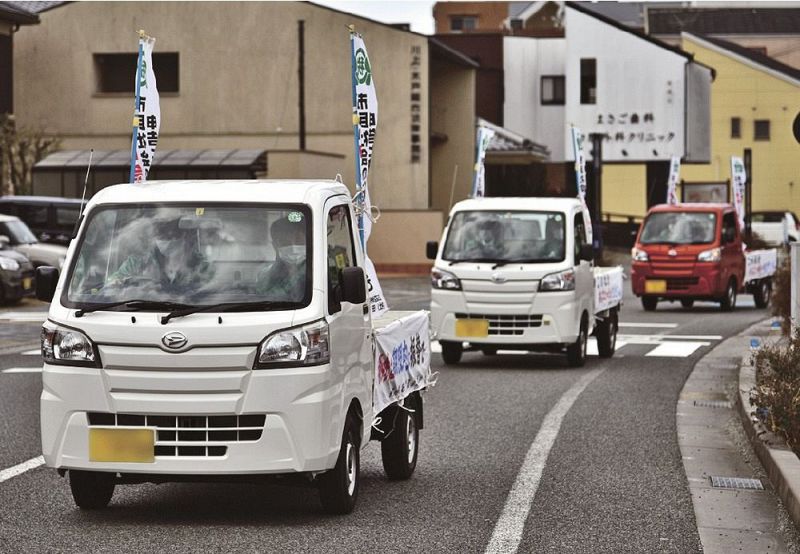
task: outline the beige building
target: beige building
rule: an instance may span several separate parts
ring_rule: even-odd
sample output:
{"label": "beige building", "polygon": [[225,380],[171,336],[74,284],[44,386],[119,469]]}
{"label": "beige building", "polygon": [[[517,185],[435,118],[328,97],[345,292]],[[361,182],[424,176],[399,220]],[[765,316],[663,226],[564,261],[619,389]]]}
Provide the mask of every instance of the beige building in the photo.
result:
{"label": "beige building", "polygon": [[[455,187],[462,199],[470,184],[474,137],[474,62],[431,42],[426,36],[313,4],[297,2],[69,2],[39,14],[41,24],[18,33],[14,50],[16,115],[19,122],[62,138],[63,150],[125,150],[130,148],[137,29],[157,38],[153,61],[160,90],[162,120],[158,151],[175,150],[245,149],[266,151],[266,178],[333,178],[338,172],[352,189],[354,164],[350,69],[351,59],[348,25],[353,24],[367,44],[379,101],[379,123],[370,181],[371,199],[383,211],[370,243],[371,257],[385,269],[418,269],[426,266],[424,240],[439,238],[455,173]],[[300,117],[299,100],[300,20],[303,24],[306,151],[299,152]],[[441,108],[431,111],[433,98]]]}

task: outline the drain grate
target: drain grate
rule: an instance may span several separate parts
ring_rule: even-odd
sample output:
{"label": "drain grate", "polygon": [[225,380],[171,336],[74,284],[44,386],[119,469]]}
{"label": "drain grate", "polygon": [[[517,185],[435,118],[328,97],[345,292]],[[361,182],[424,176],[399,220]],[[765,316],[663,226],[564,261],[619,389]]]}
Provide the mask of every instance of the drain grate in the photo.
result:
{"label": "drain grate", "polygon": [[758,479],[731,477],[711,476],[711,481],[712,487],[719,488],[741,489],[754,490],[765,490],[762,482]]}
{"label": "drain grate", "polygon": [[718,408],[724,408],[731,409],[732,405],[730,401],[714,400],[694,400],[693,404],[697,407]]}

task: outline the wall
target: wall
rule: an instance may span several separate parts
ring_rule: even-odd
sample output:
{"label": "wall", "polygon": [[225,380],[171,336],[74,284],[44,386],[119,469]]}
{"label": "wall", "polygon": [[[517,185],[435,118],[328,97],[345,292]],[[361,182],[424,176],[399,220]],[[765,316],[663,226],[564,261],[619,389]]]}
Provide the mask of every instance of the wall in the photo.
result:
{"label": "wall", "polygon": [[[762,35],[758,36],[752,35],[713,34],[709,36],[747,47],[760,48],[765,47],[767,55],[779,61],[800,70],[800,35]],[[676,35],[662,36],[653,35],[673,45],[681,46],[681,37]]]}
{"label": "wall", "polygon": [[450,33],[450,15],[473,15],[478,17],[477,30],[481,32],[501,32],[503,27],[503,22],[508,15],[508,2],[435,2],[433,9],[436,33]]}
{"label": "wall", "polygon": [[344,156],[342,155],[335,155],[318,152],[293,150],[289,151],[271,151],[267,153],[267,169],[266,178],[273,179],[334,179],[339,172]]}
{"label": "wall", "polygon": [[379,273],[393,272],[412,273],[426,273],[433,264],[426,257],[425,246],[427,241],[440,240],[444,226],[444,213],[436,211],[420,212],[398,211],[383,211],[380,218],[374,226],[368,244],[368,252]]}
{"label": "wall", "polygon": [[647,211],[646,184],[646,166],[642,164],[604,164],[602,170],[602,206],[605,213],[617,214],[627,216],[644,216]]}

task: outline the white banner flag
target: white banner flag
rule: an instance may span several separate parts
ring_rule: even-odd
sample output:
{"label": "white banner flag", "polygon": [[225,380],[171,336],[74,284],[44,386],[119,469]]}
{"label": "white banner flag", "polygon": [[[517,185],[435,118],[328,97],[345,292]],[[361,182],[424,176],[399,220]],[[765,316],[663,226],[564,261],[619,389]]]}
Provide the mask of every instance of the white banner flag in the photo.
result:
{"label": "white banner flag", "polygon": [[155,39],[151,37],[141,36],[139,43],[139,61],[136,74],[135,89],[136,93],[135,106],[130,181],[136,183],[146,181],[153,160],[159,137],[160,123],[160,100],[152,63],[152,55]]}
{"label": "white banner flag", "polygon": [[745,193],[746,173],[744,163],[742,159],[738,157],[731,157],[731,176],[733,201],[739,221],[741,231],[744,232],[745,226]]}
{"label": "white banner flag", "polygon": [[473,186],[473,197],[481,197],[485,196],[485,165],[484,163],[486,152],[492,137],[495,135],[495,130],[480,126],[477,128],[476,145],[476,162],[474,167]]}
{"label": "white banner flag", "polygon": [[593,233],[591,217],[586,200],[587,182],[585,163],[585,157],[583,153],[583,134],[577,127],[571,126],[571,136],[575,161],[575,171],[578,196],[581,202],[584,222],[586,233],[586,239],[588,244],[593,244]]}
{"label": "white banner flag", "polygon": [[367,253],[367,244],[372,228],[371,214],[372,210],[368,189],[368,176],[372,158],[378,119],[378,104],[371,67],[365,44],[361,36],[351,31],[352,61],[352,79],[353,120],[356,154],[356,204],[358,208],[358,225],[361,242],[365,257],[365,270],[368,282],[368,295],[372,316],[378,316],[388,311],[388,305],[383,295],[374,266]]}
{"label": "white banner flag", "polygon": [[677,185],[679,178],[680,166],[681,164],[679,156],[672,156],[670,162],[670,170],[668,179],[667,200],[667,204],[674,205],[678,204],[677,189]]}
{"label": "white banner flag", "polygon": [[432,379],[430,364],[431,357],[429,323],[429,313],[425,311],[418,311],[402,318],[375,332],[375,363],[376,373],[373,394],[373,409],[375,416],[389,405],[406,397],[413,392],[429,386]]}

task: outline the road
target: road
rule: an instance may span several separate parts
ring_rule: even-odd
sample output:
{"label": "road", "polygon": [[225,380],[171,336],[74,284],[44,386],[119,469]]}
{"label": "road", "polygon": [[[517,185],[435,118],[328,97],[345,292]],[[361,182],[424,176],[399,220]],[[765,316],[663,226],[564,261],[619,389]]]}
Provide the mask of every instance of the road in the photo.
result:
{"label": "road", "polygon": [[[723,339],[768,316],[767,311],[754,309],[750,296],[741,296],[735,313],[721,314],[715,305],[699,303],[692,311],[666,303],[656,313],[644,312],[628,290],[621,318],[621,346],[613,359],[590,358],[585,368],[571,369],[560,356],[517,354],[490,356],[466,352],[460,365],[446,368],[438,354],[433,355],[433,369],[439,372],[438,384],[426,396],[425,422],[417,471],[409,482],[388,482],[383,475],[377,442],[369,445],[362,460],[362,487],[355,513],[339,518],[322,514],[314,490],[264,485],[171,484],[119,486],[108,510],[82,513],[74,506],[67,482],[50,469],[37,467],[0,482],[0,551],[164,551],[389,552],[485,552],[495,544],[514,544],[520,552],[697,552],[700,545],[689,491],[677,442],[675,412],[679,393],[695,362]],[[38,366],[38,354],[30,352],[0,354],[0,472],[39,455],[38,399],[41,388],[40,373],[19,370]],[[427,279],[390,279],[382,283],[390,304],[397,309],[425,308],[429,299]],[[4,334],[23,345],[38,340],[37,325],[19,319],[36,317],[11,307],[13,321],[0,321]],[[521,470],[518,510],[504,510]],[[515,539],[508,543],[509,529],[519,529]],[[551,442],[541,442],[549,429]]]}

